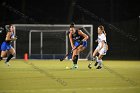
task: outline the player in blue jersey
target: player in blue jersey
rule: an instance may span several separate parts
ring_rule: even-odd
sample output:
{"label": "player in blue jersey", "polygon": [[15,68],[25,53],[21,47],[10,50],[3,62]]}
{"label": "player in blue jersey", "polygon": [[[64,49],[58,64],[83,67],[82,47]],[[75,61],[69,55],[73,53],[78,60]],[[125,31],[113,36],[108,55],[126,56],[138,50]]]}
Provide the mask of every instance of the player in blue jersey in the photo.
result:
{"label": "player in blue jersey", "polygon": [[72,57],[73,65],[72,69],[77,69],[78,67],[77,63],[78,59],[78,56],[80,52],[84,50],[87,46],[87,43],[88,35],[87,35],[80,30],[79,29],[75,29],[75,28],[74,24],[72,24],[70,25],[69,34],[69,38],[72,49],[76,49],[73,51]]}
{"label": "player in blue jersey", "polygon": [[1,48],[1,53],[0,60],[2,60],[7,54],[8,51],[10,53],[7,58],[5,62],[5,65],[6,63],[9,67],[9,61],[13,56],[15,53],[15,49],[11,46],[11,42],[15,41],[17,39],[14,34],[15,28],[13,25],[9,25],[7,34],[6,35],[5,41],[2,43]]}

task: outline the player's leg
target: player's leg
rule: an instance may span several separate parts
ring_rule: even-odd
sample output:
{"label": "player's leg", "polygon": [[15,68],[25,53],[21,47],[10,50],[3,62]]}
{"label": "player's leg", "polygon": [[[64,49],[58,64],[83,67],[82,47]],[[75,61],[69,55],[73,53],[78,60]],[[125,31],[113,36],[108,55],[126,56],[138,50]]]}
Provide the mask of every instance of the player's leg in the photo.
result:
{"label": "player's leg", "polygon": [[83,41],[83,44],[81,45],[77,48],[78,50],[78,54],[83,51],[84,51],[87,46],[87,41]]}
{"label": "player's leg", "polygon": [[92,60],[95,60],[96,56],[98,53],[98,49],[95,49],[93,53],[93,57]]}
{"label": "player's leg", "polygon": [[[88,68],[91,69],[92,67],[91,66],[93,62],[96,58],[96,56],[98,53],[98,52],[97,48],[96,48],[93,53],[93,57],[91,62],[89,63]],[[94,65],[95,66],[97,66],[98,62],[96,61]]]}
{"label": "player's leg", "polygon": [[79,54],[81,52],[84,50],[86,49],[84,48],[87,48],[82,45],[80,45],[77,49]]}
{"label": "player's leg", "polygon": [[78,50],[79,48],[79,53],[83,51],[84,51],[87,46],[87,41],[83,41],[83,44],[80,46],[79,46]]}
{"label": "player's leg", "polygon": [[73,51],[73,55],[72,58],[74,66],[74,68],[78,68],[77,61],[78,63],[78,59],[79,57],[78,56],[80,52],[84,50],[86,47],[82,45],[80,45],[77,49]]}
{"label": "player's leg", "polygon": [[98,64],[97,59],[98,49],[95,49],[93,53],[93,62],[95,60],[96,61],[94,65],[95,66],[99,65]]}
{"label": "player's leg", "polygon": [[[74,68],[78,68],[77,64],[78,60],[78,56],[80,52],[84,50],[87,46],[87,41],[84,41],[82,45],[81,45],[76,49],[73,51],[73,54],[72,59],[74,64]],[[80,44],[76,42],[75,45],[76,46]]]}
{"label": "player's leg", "polygon": [[102,48],[99,52],[99,55],[97,59],[96,58],[96,62],[98,62],[98,66],[97,69],[101,69],[102,67],[102,57],[107,54],[105,53],[107,52],[106,48]]}
{"label": "player's leg", "polygon": [[83,44],[78,47],[78,54],[86,49],[87,45],[87,41],[83,41]]}
{"label": "player's leg", "polygon": [[8,64],[10,60],[13,56],[15,54],[15,50],[12,46],[9,50],[10,53],[5,62],[5,63],[9,65],[10,64]]}
{"label": "player's leg", "polygon": [[73,65],[72,69],[74,69],[78,68],[77,62],[78,60],[78,49],[75,49],[73,52],[72,57]]}
{"label": "player's leg", "polygon": [[1,46],[1,51],[0,62],[3,58],[4,57],[5,57],[7,53],[7,48],[6,44],[7,46],[6,42],[3,42]]}
{"label": "player's leg", "polygon": [[[73,67],[72,69],[78,68],[78,66],[77,67],[78,55],[79,55],[78,48],[82,45],[79,46],[79,42],[75,42],[75,44],[74,45],[75,47],[78,47],[77,49],[74,50],[72,55]],[[79,46],[79,47],[78,46]]]}
{"label": "player's leg", "polygon": [[0,61],[6,56],[7,52],[8,51],[1,51]]}
{"label": "player's leg", "polygon": [[102,61],[103,55],[100,54],[97,59],[96,61],[98,62],[98,67],[95,69],[101,69],[102,67]]}

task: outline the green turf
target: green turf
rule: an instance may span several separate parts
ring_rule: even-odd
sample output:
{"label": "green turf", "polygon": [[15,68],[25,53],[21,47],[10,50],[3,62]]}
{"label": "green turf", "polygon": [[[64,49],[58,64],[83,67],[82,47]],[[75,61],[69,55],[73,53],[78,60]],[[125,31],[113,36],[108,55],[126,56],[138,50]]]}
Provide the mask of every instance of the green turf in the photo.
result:
{"label": "green turf", "polygon": [[0,63],[0,93],[140,93],[140,61],[104,61],[104,65],[103,69],[99,70],[95,69],[94,65],[91,70],[87,68],[87,66],[89,62],[87,61],[79,61],[79,69],[75,70],[71,70],[65,69],[66,66],[71,67],[72,65],[71,61],[67,61],[59,62],[59,60],[30,60],[27,62],[22,61],[24,60],[11,60],[11,66],[6,66],[2,60]]}

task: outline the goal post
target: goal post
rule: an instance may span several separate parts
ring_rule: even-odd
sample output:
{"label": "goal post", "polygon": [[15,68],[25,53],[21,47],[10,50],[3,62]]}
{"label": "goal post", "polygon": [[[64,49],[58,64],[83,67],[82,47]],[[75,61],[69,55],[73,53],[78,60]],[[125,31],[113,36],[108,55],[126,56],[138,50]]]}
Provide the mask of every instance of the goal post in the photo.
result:
{"label": "goal post", "polygon": [[[16,53],[15,57],[18,59],[22,59],[24,54],[24,53],[28,53],[30,59],[57,59],[69,52],[71,49],[71,48],[68,35],[67,33],[69,30],[69,25],[63,24],[56,24],[52,25],[44,24],[13,24],[15,27],[15,32],[18,37],[17,41],[14,44],[15,49],[16,47]],[[93,25],[82,24],[77,24],[75,27],[80,29],[89,36],[88,42],[88,46],[84,51],[80,53],[80,59],[86,59],[91,58],[93,49]]]}

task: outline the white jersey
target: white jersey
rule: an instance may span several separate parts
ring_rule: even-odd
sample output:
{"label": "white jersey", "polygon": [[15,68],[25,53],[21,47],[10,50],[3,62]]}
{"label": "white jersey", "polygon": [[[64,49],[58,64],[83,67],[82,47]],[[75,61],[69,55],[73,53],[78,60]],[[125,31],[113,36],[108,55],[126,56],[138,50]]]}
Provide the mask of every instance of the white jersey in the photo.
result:
{"label": "white jersey", "polygon": [[100,34],[102,35],[98,35],[98,44],[103,41],[107,42],[106,41],[106,37],[104,33]]}
{"label": "white jersey", "polygon": [[106,55],[106,50],[107,52],[106,45],[106,37],[104,33],[101,33],[103,34],[98,35],[98,40],[97,38],[98,42],[98,46],[96,48],[98,51],[100,49],[102,45],[101,41],[102,42],[103,40],[105,42],[102,49],[99,51],[98,52],[100,53],[98,54]]}

